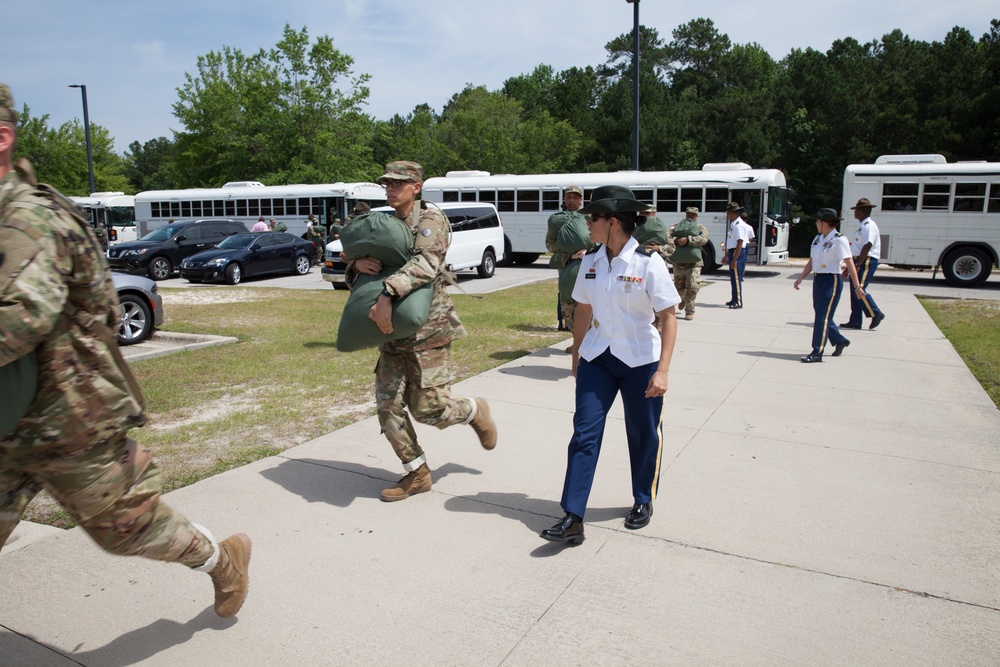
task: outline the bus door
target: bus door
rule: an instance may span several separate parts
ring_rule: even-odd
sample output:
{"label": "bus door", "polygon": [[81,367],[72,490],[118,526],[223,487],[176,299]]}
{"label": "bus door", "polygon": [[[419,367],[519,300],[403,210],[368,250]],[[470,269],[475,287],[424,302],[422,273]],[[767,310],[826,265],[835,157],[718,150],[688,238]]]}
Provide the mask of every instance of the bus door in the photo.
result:
{"label": "bus door", "polygon": [[766,231],[764,223],[763,206],[764,193],[761,188],[753,189],[730,189],[731,200],[744,207],[748,216],[747,222],[753,230],[754,236],[750,241],[748,248],[747,265],[759,265],[766,262],[766,254],[762,255],[761,248]]}

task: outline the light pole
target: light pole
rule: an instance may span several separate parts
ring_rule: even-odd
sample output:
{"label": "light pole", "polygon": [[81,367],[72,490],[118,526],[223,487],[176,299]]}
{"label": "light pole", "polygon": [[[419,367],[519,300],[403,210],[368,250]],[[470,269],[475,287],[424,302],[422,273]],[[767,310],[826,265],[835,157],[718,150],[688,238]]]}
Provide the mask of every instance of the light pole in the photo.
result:
{"label": "light pole", "polygon": [[640,57],[639,52],[639,4],[640,0],[626,0],[626,2],[634,5],[633,52],[633,133],[632,156],[632,170],[639,171],[639,62]]}
{"label": "light pole", "polygon": [[78,84],[73,84],[68,86],[72,88],[80,88],[82,93],[83,112],[84,116],[85,135],[90,189],[88,195],[96,191],[93,164],[88,105],[87,100],[86,85]]}

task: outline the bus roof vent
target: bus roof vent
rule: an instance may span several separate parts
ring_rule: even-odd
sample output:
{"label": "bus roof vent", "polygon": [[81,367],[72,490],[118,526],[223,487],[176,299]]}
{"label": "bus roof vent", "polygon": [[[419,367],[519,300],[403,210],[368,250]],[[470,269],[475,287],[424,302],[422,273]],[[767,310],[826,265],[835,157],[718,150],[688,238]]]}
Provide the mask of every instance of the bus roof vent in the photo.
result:
{"label": "bus roof vent", "polygon": [[752,168],[749,164],[741,162],[733,162],[729,163],[707,163],[702,166],[702,171],[723,171],[746,170],[751,170]]}
{"label": "bus roof vent", "polygon": [[939,154],[912,154],[910,155],[884,155],[880,156],[876,159],[875,164],[940,164],[947,163],[945,157]]}
{"label": "bus roof vent", "polygon": [[226,188],[232,188],[255,187],[265,187],[263,183],[255,181],[239,181],[237,182],[228,182],[221,187]]}
{"label": "bus roof vent", "polygon": [[488,171],[476,170],[467,170],[465,171],[450,171],[445,174],[447,178],[476,177],[483,177],[492,175]]}
{"label": "bus roof vent", "polygon": [[95,192],[90,195],[92,197],[107,197],[120,196],[124,196],[124,192]]}

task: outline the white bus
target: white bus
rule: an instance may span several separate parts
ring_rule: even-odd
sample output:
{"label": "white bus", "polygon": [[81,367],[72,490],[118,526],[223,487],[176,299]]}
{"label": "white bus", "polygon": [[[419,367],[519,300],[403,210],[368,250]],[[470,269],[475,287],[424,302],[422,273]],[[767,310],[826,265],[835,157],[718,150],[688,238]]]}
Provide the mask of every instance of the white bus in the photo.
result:
{"label": "white bus", "polygon": [[135,218],[135,198],[122,192],[96,192],[87,197],[68,197],[82,209],[87,220],[94,226],[98,221],[103,222],[108,234],[108,240],[110,245],[122,242],[133,241],[137,239],[137,234]]}
{"label": "white bus", "polygon": [[708,230],[712,242],[705,246],[705,268],[716,268],[722,256],[720,245],[725,241],[727,224],[724,211],[731,200],[745,206],[757,235],[749,248],[748,262],[760,265],[786,261],[788,257],[790,198],[784,174],[776,169],[755,169],[744,163],[705,164],[701,171],[653,172],[626,171],[605,173],[530,175],[495,175],[482,171],[449,172],[446,176],[427,179],[423,187],[423,197],[433,202],[487,202],[495,205],[503,217],[507,246],[505,254],[515,263],[531,263],[547,250],[544,243],[548,216],[560,210],[565,187],[576,185],[583,188],[585,202],[589,201],[595,188],[605,185],[619,185],[629,188],[638,199],[655,205],[659,215],[669,227],[681,220],[687,207],[697,207],[701,212],[699,220]]}
{"label": "white bus", "polygon": [[[879,228],[881,239],[881,261],[902,268],[942,268],[946,279],[953,286],[977,287],[987,280],[1000,254],[1000,163],[976,162],[948,163],[942,155],[883,155],[872,164],[851,164],[845,169],[842,210],[847,215],[860,197],[866,197],[877,207],[871,214]],[[852,232],[851,223],[846,219],[842,229],[847,235]]]}
{"label": "white bus", "polygon": [[249,230],[261,215],[268,220],[272,217],[286,224],[290,234],[302,235],[306,230],[307,215],[316,215],[320,222],[327,224],[338,216],[342,221],[357,202],[364,202],[373,207],[384,205],[386,201],[385,188],[380,185],[368,182],[267,186],[255,181],[226,183],[222,188],[208,189],[193,189],[140,192],[135,197],[135,211],[140,237],[172,220],[210,218],[226,218],[243,222]]}

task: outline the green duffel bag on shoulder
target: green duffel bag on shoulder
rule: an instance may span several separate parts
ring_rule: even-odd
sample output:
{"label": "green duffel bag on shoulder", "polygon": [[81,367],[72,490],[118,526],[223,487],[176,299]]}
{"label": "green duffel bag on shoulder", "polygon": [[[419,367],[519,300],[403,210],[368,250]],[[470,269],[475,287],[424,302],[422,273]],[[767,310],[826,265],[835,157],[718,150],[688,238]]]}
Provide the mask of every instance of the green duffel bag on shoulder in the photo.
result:
{"label": "green duffel bag on shoulder", "polygon": [[575,259],[568,262],[558,276],[558,285],[560,298],[564,302],[571,301],[573,292],[581,264],[583,260]]}
{"label": "green duffel bag on shoulder", "polygon": [[0,402],[0,438],[5,438],[13,432],[17,424],[28,411],[36,396],[38,384],[38,366],[36,353],[32,351],[5,365],[0,368],[0,394],[3,398]]}
{"label": "green duffel bag on shoulder", "polygon": [[[434,283],[428,283],[411,292],[401,299],[392,300],[393,333],[384,334],[369,317],[370,310],[375,304],[383,289],[383,281],[395,272],[396,268],[389,268],[377,275],[359,274],[353,285],[340,320],[336,344],[337,349],[342,352],[350,352],[377,346],[384,343],[405,338],[417,333],[427,320],[434,292]],[[353,220],[345,229],[353,225]]]}
{"label": "green duffel bag on shoulder", "polygon": [[635,228],[633,236],[640,245],[655,245],[660,246],[667,245],[668,239],[668,230],[663,221],[656,217],[651,217],[644,224]]}
{"label": "green duffel bag on shoulder", "polygon": [[358,216],[341,230],[340,235],[344,255],[350,260],[366,257],[376,258],[382,262],[383,266],[397,269],[405,264],[412,255],[414,244],[413,233],[405,223],[388,212],[370,212]]}
{"label": "green duffel bag on shoulder", "polygon": [[558,233],[556,243],[560,252],[571,254],[575,253],[581,250],[589,250],[593,245],[590,239],[590,233],[586,222],[586,218],[581,214],[574,214],[572,219],[566,222],[560,229]]}

